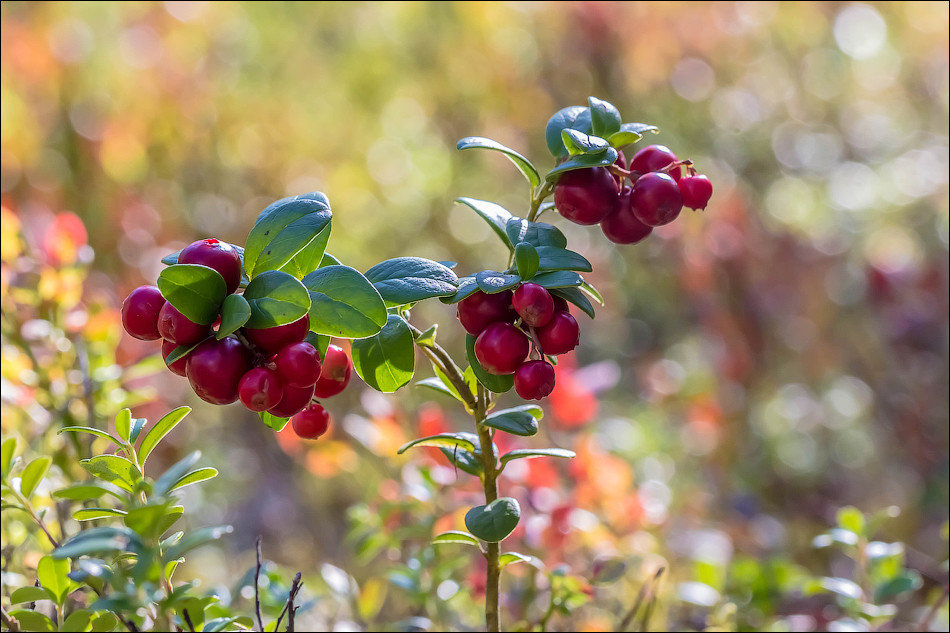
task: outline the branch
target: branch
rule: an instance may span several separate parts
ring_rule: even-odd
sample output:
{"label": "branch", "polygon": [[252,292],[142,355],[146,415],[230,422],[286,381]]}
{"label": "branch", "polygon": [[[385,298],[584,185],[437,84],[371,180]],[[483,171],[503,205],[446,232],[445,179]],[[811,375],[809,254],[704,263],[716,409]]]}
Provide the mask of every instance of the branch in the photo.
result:
{"label": "branch", "polygon": [[17,619],[9,615],[4,608],[0,605],[0,619],[5,627],[10,631],[15,632],[20,631],[20,627],[19,623]]}
{"label": "branch", "polygon": [[423,344],[418,341],[418,337],[422,334],[420,330],[407,321],[410,329],[413,334],[414,342],[447,377],[463,399],[464,403],[470,410],[475,411],[477,407],[476,399],[468,385],[465,381],[459,368],[446,350],[434,341]]}
{"label": "branch", "polygon": [[632,621],[637,614],[647,595],[652,594],[652,590],[654,586],[659,580],[661,576],[665,571],[665,567],[660,567],[655,574],[653,578],[645,582],[641,588],[633,605],[618,626],[616,631],[626,631]]}
{"label": "branch", "polygon": [[293,581],[289,593],[288,598],[277,620],[274,631],[277,632],[285,614],[288,614],[288,623],[286,631],[290,632],[294,632],[294,619],[297,607],[293,606],[297,595],[302,586],[301,577],[301,573],[298,572]]}
{"label": "branch", "polygon": [[262,566],[261,544],[262,538],[259,534],[256,541],[256,566],[254,580],[255,612],[258,624],[259,630],[263,633],[264,629],[261,610],[259,594],[259,579]]}

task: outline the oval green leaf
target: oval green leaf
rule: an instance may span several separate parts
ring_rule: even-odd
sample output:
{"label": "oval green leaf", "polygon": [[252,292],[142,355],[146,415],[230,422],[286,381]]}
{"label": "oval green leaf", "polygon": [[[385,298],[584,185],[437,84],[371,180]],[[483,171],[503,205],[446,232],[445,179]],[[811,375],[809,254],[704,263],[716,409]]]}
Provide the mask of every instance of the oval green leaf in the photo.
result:
{"label": "oval green leaf", "polygon": [[23,470],[21,474],[20,487],[20,494],[27,499],[32,495],[48,471],[52,460],[48,457],[39,457],[30,462]]}
{"label": "oval green leaf", "polygon": [[220,307],[227,294],[227,286],[223,277],[215,269],[195,264],[174,264],[161,271],[156,283],[163,297],[188,319],[198,324],[211,325],[218,316]]}
{"label": "oval green leaf", "polygon": [[170,491],[179,489],[186,486],[208,480],[217,476],[218,472],[215,468],[209,467],[204,467],[190,472],[182,477],[171,486]]}
{"label": "oval green leaf", "polygon": [[251,307],[247,300],[243,295],[237,294],[230,294],[225,299],[222,305],[221,312],[221,323],[215,336],[220,340],[233,333],[246,324],[251,316]]}
{"label": "oval green leaf", "polygon": [[532,222],[519,218],[513,218],[506,223],[506,232],[512,243],[526,242],[536,247],[548,246],[558,248],[565,248],[568,240],[558,228],[550,224],[542,222]]}
{"label": "oval green leaf", "polygon": [[465,525],[473,535],[485,541],[495,543],[501,541],[509,535],[517,525],[520,519],[520,507],[516,499],[509,497],[501,497],[488,504],[474,507],[465,514]]}
{"label": "oval green leaf", "polygon": [[244,298],[250,306],[251,314],[246,323],[247,327],[255,329],[275,327],[293,322],[307,314],[311,307],[311,299],[308,290],[300,280],[284,271],[268,270],[253,277],[244,292]]}
{"label": "oval green leaf", "polygon": [[511,274],[490,270],[480,271],[475,276],[478,289],[487,294],[495,294],[516,287],[521,281],[521,277],[516,274]]}
{"label": "oval green leaf", "polygon": [[606,137],[620,131],[622,119],[619,110],[612,104],[592,96],[588,99],[591,121],[591,129],[593,134],[602,137]]}
{"label": "oval green leaf", "polygon": [[533,405],[523,405],[518,407],[507,409],[491,414],[482,421],[483,425],[512,434],[522,436],[532,436],[538,432],[538,420],[543,415],[540,407]]}
{"label": "oval green leaf", "polygon": [[545,175],[546,182],[555,183],[562,174],[572,170],[601,166],[607,166],[612,164],[617,160],[618,154],[616,149],[608,147],[604,153],[596,154],[585,154],[574,156],[559,165]]}
{"label": "oval green leaf", "polygon": [[155,447],[192,409],[187,406],[182,406],[171,411],[161,418],[153,427],[148,430],[143,438],[138,451],[139,458],[139,462],[144,465],[148,457]]}
{"label": "oval green leaf", "polygon": [[572,451],[564,449],[554,448],[546,449],[521,449],[513,450],[501,456],[500,461],[503,464],[516,459],[527,459],[541,457],[573,458],[577,455]]}
{"label": "oval green leaf", "polygon": [[440,534],[432,539],[432,544],[462,544],[471,545],[481,550],[481,544],[474,536],[466,532],[456,530],[452,530]]}
{"label": "oval green leaf", "polygon": [[532,187],[537,187],[540,183],[540,177],[538,171],[528,159],[519,153],[491,139],[482,137],[467,137],[458,141],[457,146],[457,150],[462,150],[474,148],[488,149],[500,152],[507,156],[518,168]]}
{"label": "oval green leaf", "polygon": [[456,292],[452,295],[440,297],[440,301],[446,304],[454,304],[459,302],[478,291],[478,286],[474,276],[467,276],[459,279],[459,284]]}
{"label": "oval green leaf", "polygon": [[572,156],[581,155],[599,155],[607,151],[610,146],[606,139],[596,136],[584,133],[571,129],[564,129],[561,133],[563,142],[568,151]]}
{"label": "oval green leaf", "polygon": [[450,449],[457,446],[465,450],[472,452],[476,450],[475,444],[467,436],[472,434],[454,433],[444,433],[413,440],[403,445],[397,450],[397,454],[401,454],[410,448],[417,447],[445,447]]}
{"label": "oval green leaf", "polygon": [[590,317],[594,319],[595,315],[593,306],[585,294],[575,287],[564,287],[562,288],[552,289],[551,293],[562,298],[578,307]]}
{"label": "oval green leaf", "polygon": [[548,289],[578,286],[582,285],[583,280],[577,272],[569,271],[553,271],[537,274],[531,281]]}
{"label": "oval green leaf", "polygon": [[565,270],[591,272],[592,267],[589,261],[584,257],[578,253],[567,249],[548,246],[538,246],[537,251],[539,259],[539,264],[538,269],[542,271],[552,271]]}
{"label": "oval green leaf", "polygon": [[98,455],[80,462],[81,466],[91,474],[96,477],[113,484],[129,492],[133,490],[135,485],[141,478],[141,473],[135,465],[126,458],[115,455]]}
{"label": "oval green leaf", "polygon": [[126,512],[121,510],[108,508],[83,508],[73,513],[73,518],[78,521],[85,521],[111,517],[125,516]]}
{"label": "oval green leaf", "polygon": [[245,271],[252,280],[263,272],[275,270],[283,270],[299,279],[317,268],[320,264],[330,235],[332,215],[328,199],[321,192],[312,192],[279,200],[266,207],[259,216],[247,239],[244,259]]}
{"label": "oval green leaf", "polygon": [[527,242],[520,242],[516,245],[515,254],[515,262],[519,277],[522,279],[529,279],[535,275],[539,269],[540,260],[538,251],[534,246]]}
{"label": "oval green leaf", "polygon": [[119,438],[125,442],[128,442],[130,438],[132,418],[130,409],[124,407],[116,416],[114,423],[116,434]]}
{"label": "oval green leaf", "polygon": [[314,333],[345,338],[361,338],[374,335],[386,324],[387,318],[386,306],[378,291],[369,280],[358,271],[350,267],[341,265],[330,265],[318,269],[304,277],[303,282],[310,296],[310,328]]}
{"label": "oval green leaf", "polygon": [[403,318],[397,315],[389,315],[386,325],[374,336],[353,341],[351,348],[353,365],[360,377],[372,388],[385,393],[390,393],[407,384],[411,380],[414,370],[414,343],[411,330]]}
{"label": "oval green leaf", "polygon": [[492,229],[510,250],[514,248],[514,243],[510,241],[506,232],[506,226],[508,221],[514,217],[510,212],[496,203],[465,197],[459,197],[455,201],[465,205],[473,210],[488,223]]}
{"label": "oval green leaf", "polygon": [[568,152],[562,140],[561,131],[565,129],[572,129],[586,133],[591,133],[590,107],[578,106],[570,106],[560,110],[551,117],[547,124],[545,133],[546,141],[549,150],[554,157],[559,158],[567,156]]}
{"label": "oval green leaf", "polygon": [[437,262],[419,257],[400,257],[381,262],[368,270],[365,276],[371,282],[388,305],[399,306],[430,298],[454,295],[457,290],[458,278],[452,270]]}

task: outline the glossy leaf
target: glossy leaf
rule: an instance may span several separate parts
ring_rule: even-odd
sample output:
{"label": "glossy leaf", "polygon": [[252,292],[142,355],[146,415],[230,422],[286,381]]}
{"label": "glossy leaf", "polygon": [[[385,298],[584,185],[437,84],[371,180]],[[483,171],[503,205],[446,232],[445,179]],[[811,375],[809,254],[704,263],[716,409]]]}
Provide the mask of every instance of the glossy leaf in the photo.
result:
{"label": "glossy leaf", "polygon": [[170,487],[170,491],[179,489],[186,486],[208,480],[217,476],[218,472],[215,468],[209,467],[204,467],[190,472],[182,477]]}
{"label": "glossy leaf", "polygon": [[271,203],[259,216],[246,241],[244,263],[245,271],[252,280],[265,271],[281,270],[299,279],[317,268],[321,262],[330,235],[332,215],[328,199],[320,191],[286,198]]}
{"label": "glossy leaf", "polygon": [[312,331],[318,334],[348,338],[361,338],[374,335],[386,324],[387,318],[386,306],[378,291],[364,275],[351,267],[339,265],[330,265],[319,269],[307,275],[303,281],[310,294],[311,301],[310,316],[310,326]]}
{"label": "glossy leaf", "polygon": [[478,291],[478,287],[477,282],[474,276],[467,276],[459,279],[459,284],[455,293],[451,295],[440,297],[440,301],[447,304],[453,304],[457,303]]}
{"label": "glossy leaf", "polygon": [[21,476],[19,490],[21,495],[28,499],[30,498],[48,471],[52,460],[48,457],[39,457],[30,462],[22,471]]}
{"label": "glossy leaf", "polygon": [[12,467],[17,444],[16,439],[10,436],[9,438],[5,439],[0,446],[0,469],[2,469],[2,475],[4,480],[9,473]]}
{"label": "glossy leaf", "polygon": [[593,285],[586,281],[582,281],[580,285],[580,290],[595,300],[599,305],[604,306],[604,301],[603,297],[601,294]]}
{"label": "glossy leaf", "polygon": [[73,518],[78,521],[83,521],[99,519],[109,517],[114,517],[125,516],[126,512],[122,510],[107,508],[84,508],[73,512]]}
{"label": "glossy leaf", "polygon": [[518,524],[520,517],[520,507],[516,499],[509,497],[501,497],[488,504],[474,507],[465,514],[465,525],[473,535],[487,542],[499,542],[508,536]]}
{"label": "glossy leaf", "polygon": [[58,630],[48,616],[38,612],[21,609],[17,609],[9,612],[10,616],[18,621],[21,631],[44,632],[52,632]]}
{"label": "glossy leaf", "polygon": [[598,154],[586,154],[574,156],[557,166],[545,175],[546,182],[555,183],[562,174],[572,170],[601,166],[608,166],[612,164],[617,160],[618,154],[616,149],[609,147],[602,153]]}
{"label": "glossy leaf", "polygon": [[440,450],[449,462],[454,466],[466,473],[477,477],[481,476],[484,470],[479,456],[481,452],[473,452],[457,447],[449,449],[440,446]]}
{"label": "glossy leaf", "polygon": [[585,294],[575,287],[564,287],[551,290],[552,294],[559,296],[574,305],[587,314],[590,318],[594,318],[595,314],[593,306]]}
{"label": "glossy leaf", "polygon": [[591,128],[593,134],[603,137],[613,134],[621,130],[621,125],[622,119],[619,111],[613,104],[595,97],[591,96],[588,101],[591,119]]}
{"label": "glossy leaf", "polygon": [[161,440],[191,411],[191,407],[183,406],[171,411],[164,416],[149,429],[143,438],[140,446],[138,452],[140,463],[144,465],[147,458]]}
{"label": "glossy leaf", "polygon": [[90,427],[80,426],[70,426],[60,429],[56,434],[61,434],[65,432],[75,432],[91,434],[102,438],[107,439],[115,444],[121,444],[120,440],[107,432]]}
{"label": "glossy leaf", "polygon": [[574,458],[577,455],[572,451],[564,449],[554,448],[546,449],[519,449],[513,450],[501,456],[500,461],[503,464],[516,459],[521,459],[543,457]]}
{"label": "glossy leaf", "polygon": [[417,447],[444,447],[449,448],[457,446],[466,450],[473,452],[475,451],[475,445],[470,439],[464,436],[471,434],[451,433],[443,433],[427,437],[415,439],[403,445],[397,450],[397,454],[401,454],[410,448]]}
{"label": "glossy leaf", "polygon": [[538,171],[529,160],[519,153],[491,139],[480,137],[467,137],[458,141],[456,149],[461,150],[476,148],[487,149],[497,151],[502,153],[514,163],[525,177],[531,187],[537,187],[540,183],[540,177]]}
{"label": "glossy leaf", "polygon": [[475,277],[478,289],[487,294],[495,294],[516,287],[521,281],[521,277],[516,274],[511,274],[490,270],[487,270],[478,272]]}
{"label": "glossy leaf", "polygon": [[467,359],[476,378],[484,387],[495,393],[503,393],[509,391],[513,386],[513,375],[506,375],[498,376],[490,374],[482,367],[475,355],[474,349],[475,339],[476,338],[469,334],[466,337],[466,353]]}
{"label": "glossy leaf", "polygon": [[279,417],[265,411],[258,414],[265,425],[277,432],[281,431],[289,421],[290,418]]}
{"label": "glossy leaf", "polygon": [[541,246],[536,249],[539,257],[539,269],[543,271],[571,270],[576,271],[590,272],[592,269],[590,262],[584,257],[578,253],[567,249],[548,246]]}
{"label": "glossy leaf", "polygon": [[440,534],[432,539],[432,544],[464,544],[473,546],[481,550],[481,544],[476,537],[466,532],[456,530],[452,530]]}
{"label": "glossy leaf", "polygon": [[513,218],[506,223],[506,232],[512,243],[527,242],[536,247],[548,246],[558,248],[565,248],[568,240],[558,228],[550,224],[542,222],[532,222],[519,218]]}
{"label": "glossy leaf", "polygon": [[118,551],[126,551],[138,549],[141,545],[139,537],[133,532],[127,528],[105,527],[98,527],[83,531],[69,539],[53,552],[52,556],[57,559],[76,558],[83,555],[102,554]]}
{"label": "glossy leaf", "polygon": [[548,289],[555,288],[559,288],[575,286],[579,286],[583,283],[583,279],[576,272],[570,271],[551,271],[536,275],[531,281]]}
{"label": "glossy leaf", "polygon": [[430,298],[454,295],[457,290],[458,279],[453,271],[440,263],[420,257],[399,257],[376,264],[366,272],[366,278],[371,282],[388,305],[397,306],[411,303]]}
{"label": "glossy leaf", "polygon": [[42,587],[48,590],[51,595],[55,596],[54,601],[60,604],[63,603],[67,594],[70,590],[72,584],[68,576],[70,569],[69,561],[54,558],[48,555],[40,558],[37,567],[37,579]]}
{"label": "glossy leaf", "polygon": [[140,435],[144,427],[148,420],[144,418],[133,418],[130,431],[130,435],[129,439],[130,443],[134,443]]}
{"label": "glossy leaf", "polygon": [[220,306],[227,295],[227,285],[223,277],[214,269],[196,264],[174,264],[161,271],[156,283],[163,297],[188,319],[198,324],[209,325],[215,321],[219,313]]}
{"label": "glossy leaf", "polygon": [[411,330],[403,318],[397,315],[389,315],[386,325],[374,336],[353,341],[351,348],[353,365],[359,375],[370,387],[385,393],[391,393],[408,383],[412,378],[414,370],[414,342]]}
{"label": "glossy leaf", "polygon": [[131,492],[134,488],[136,482],[141,479],[141,473],[129,459],[115,455],[99,455],[81,461],[80,465],[91,474],[98,478],[113,484],[124,490]]}
{"label": "glossy leaf", "polygon": [[274,270],[269,270],[254,276],[242,295],[250,306],[250,316],[246,322],[246,327],[256,329],[274,327],[294,322],[308,313],[311,307],[311,298],[308,290],[299,279],[285,272]]}
{"label": "glossy leaf", "polygon": [[607,151],[609,144],[606,140],[598,136],[588,134],[571,129],[564,129],[561,133],[563,143],[568,150],[569,154],[573,156],[586,154],[599,155]]}
{"label": "glossy leaf", "polygon": [[176,346],[164,360],[166,365],[170,365],[189,354],[203,342],[203,340],[189,346]]}
{"label": "glossy leaf", "polygon": [[169,506],[169,502],[157,502],[135,508],[129,511],[124,520],[126,525],[137,533],[150,538],[154,538],[160,535],[164,530],[164,524]]}
{"label": "glossy leaf", "polygon": [[512,434],[522,436],[532,436],[538,432],[538,421],[543,415],[542,410],[537,405],[524,405],[496,412],[486,417],[482,424],[486,426]]}
{"label": "glossy leaf", "polygon": [[233,333],[246,324],[251,316],[251,306],[242,294],[230,294],[225,299],[222,305],[221,312],[221,323],[216,334],[216,338],[220,340]]}
{"label": "glossy leaf", "polygon": [[416,382],[415,385],[427,388],[449,396],[460,402],[463,402],[455,390],[447,386],[438,377],[431,377]]}
{"label": "glossy leaf", "polygon": [[116,434],[123,442],[128,442],[130,438],[132,417],[130,409],[124,407],[116,416],[114,423]]}
{"label": "glossy leaf", "polygon": [[508,248],[513,250],[515,244],[510,241],[506,232],[506,226],[508,221],[514,216],[508,211],[496,203],[465,197],[456,198],[456,202],[466,205],[473,210],[488,223],[492,229],[505,244]]}
{"label": "glossy leaf", "polygon": [[532,557],[515,552],[504,552],[499,557],[499,567],[502,569],[511,564],[514,564],[522,562],[526,562],[530,563],[532,561]]}
{"label": "glossy leaf", "polygon": [[17,604],[27,602],[33,602],[41,600],[55,600],[55,596],[42,587],[27,586],[18,588],[13,591],[10,597],[11,604]]}
{"label": "glossy leaf", "polygon": [[534,246],[527,242],[520,242],[516,245],[515,252],[515,262],[519,277],[522,279],[529,279],[535,275],[539,269],[540,260],[538,251]]}
{"label": "glossy leaf", "polygon": [[551,117],[547,124],[545,134],[546,142],[549,150],[554,157],[561,158],[568,155],[568,151],[563,142],[561,132],[565,129],[572,129],[586,133],[591,133],[591,125],[590,108],[582,106],[569,106],[560,110]]}

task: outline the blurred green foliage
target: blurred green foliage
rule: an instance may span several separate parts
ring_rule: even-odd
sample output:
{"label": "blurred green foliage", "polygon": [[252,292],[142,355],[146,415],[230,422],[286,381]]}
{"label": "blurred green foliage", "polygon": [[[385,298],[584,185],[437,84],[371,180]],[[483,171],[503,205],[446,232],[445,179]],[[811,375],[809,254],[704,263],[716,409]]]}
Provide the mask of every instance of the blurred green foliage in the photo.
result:
{"label": "blurred green foliage", "polygon": [[[275,198],[317,189],[328,193],[335,214],[333,253],[362,270],[385,257],[412,254],[483,269],[504,255],[480,220],[452,199],[463,194],[523,208],[523,177],[500,157],[454,151],[456,139],[474,134],[495,138],[537,160],[546,155],[543,127],[549,113],[597,94],[662,130],[656,138],[711,177],[716,191],[706,214],[690,214],[637,247],[613,248],[594,230],[558,223],[598,272],[591,279],[608,299],[595,328],[582,320],[583,341],[576,358],[560,363],[545,440],[579,453],[573,464],[511,466],[505,494],[519,499],[525,515],[517,547],[545,564],[514,566],[505,585],[507,621],[552,628],[607,629],[644,597],[628,626],[819,629],[847,617],[851,626],[879,625],[862,603],[905,568],[920,576],[921,588],[871,605],[898,604],[897,625],[922,621],[947,584],[948,412],[948,11],[946,3],[76,3],[3,3],[2,10],[3,431],[77,476],[61,426],[111,418],[122,406],[138,404],[135,415],[154,418],[186,397],[172,375],[141,378],[158,366],[151,347],[120,337],[115,308],[128,289],[158,275],[160,257],[201,236],[241,239],[261,209]],[[473,627],[479,622],[477,572],[463,546],[428,547],[432,535],[464,524],[432,524],[433,518],[478,498],[475,489],[444,487],[456,477],[439,452],[398,459],[394,450],[407,438],[442,430],[465,430],[422,389],[392,399],[356,389],[332,403],[336,421],[331,437],[309,446],[273,434],[248,414],[201,405],[157,458],[167,466],[198,446],[222,475],[187,500],[203,508],[202,524],[233,523],[224,551],[205,547],[189,559],[189,569],[221,595],[247,596],[233,585],[254,563],[253,542],[262,533],[268,557],[304,573],[311,626],[432,626]],[[850,504],[872,512],[895,504],[904,510],[866,538],[903,543],[898,562],[858,576],[853,545],[816,549],[811,543]],[[31,568],[45,550],[4,512],[4,559]],[[449,312],[436,305],[418,311],[457,352],[464,346]],[[805,590],[825,577],[853,581],[864,591],[861,600]],[[624,576],[608,586],[592,583],[597,565],[622,561]],[[946,606],[930,620],[934,629],[946,628]]]}

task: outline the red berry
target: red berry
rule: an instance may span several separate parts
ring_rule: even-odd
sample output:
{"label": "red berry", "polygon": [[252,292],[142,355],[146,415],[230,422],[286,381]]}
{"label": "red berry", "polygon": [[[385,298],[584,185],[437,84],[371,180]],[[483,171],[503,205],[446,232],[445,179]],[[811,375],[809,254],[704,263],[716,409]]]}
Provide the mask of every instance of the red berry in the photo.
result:
{"label": "red berry", "polygon": [[321,364],[318,353],[315,347],[306,341],[293,343],[282,348],[277,354],[274,359],[276,371],[283,383],[295,387],[305,387],[315,384],[320,377],[321,369]]}
{"label": "red berry", "polygon": [[477,338],[474,347],[476,358],[488,373],[495,375],[505,375],[513,373],[527,358],[529,350],[529,342],[527,337],[519,328],[507,323],[494,323],[486,328]]}
{"label": "red berry", "polygon": [[575,348],[579,342],[579,327],[573,316],[566,312],[560,312],[555,314],[551,321],[545,326],[536,330],[538,342],[543,353],[550,355],[558,355],[566,353]]}
{"label": "red berry", "polygon": [[319,398],[327,398],[338,394],[344,390],[350,380],[351,370],[351,362],[345,351],[341,347],[331,344],[328,348],[323,362],[319,378],[315,385],[315,396]]}
{"label": "red berry", "polygon": [[640,177],[636,182],[632,190],[631,197],[633,212],[637,219],[651,227],[664,225],[674,220],[679,214],[682,208],[682,198],[679,188],[674,180],[669,175],[660,173],[649,173]]}
{"label": "red berry", "polygon": [[553,296],[544,288],[536,283],[523,283],[514,291],[512,302],[514,308],[526,324],[536,327],[544,326],[552,317],[555,309]]}
{"label": "red berry", "polygon": [[276,373],[265,367],[258,367],[250,370],[243,375],[239,382],[239,396],[242,403],[250,410],[256,412],[264,411],[277,405],[283,398],[284,386]]}
{"label": "red berry", "polygon": [[239,393],[239,381],[252,368],[252,355],[249,349],[234,337],[227,337],[220,340],[210,338],[200,344],[187,356],[186,374],[195,393],[205,401],[215,404],[228,404],[237,400]]}
{"label": "red berry", "polygon": [[[661,145],[652,145],[639,150],[631,160],[629,166],[630,170],[642,173],[655,172],[662,170],[668,165],[678,160],[676,156],[668,147]],[[679,181],[681,174],[681,170],[680,166],[676,166],[667,172],[673,179]]]}
{"label": "red berry", "polygon": [[180,358],[169,365],[167,362],[167,357],[179,346],[171,341],[164,340],[162,344],[162,356],[166,361],[166,365],[170,371],[180,376],[186,376],[187,356]]}
{"label": "red berry", "polygon": [[682,196],[684,206],[694,209],[705,209],[712,194],[713,190],[711,182],[706,175],[697,174],[683,178],[679,182],[679,186]]}
{"label": "red berry", "polygon": [[516,371],[514,375],[514,387],[520,397],[527,400],[539,400],[547,396],[553,391],[555,384],[555,372],[553,366],[543,360],[536,360],[523,363]]}
{"label": "red berry", "polygon": [[304,388],[285,386],[283,390],[283,395],[279,403],[275,406],[269,409],[268,412],[278,417],[285,418],[291,417],[303,410],[310,402],[314,395],[314,388],[312,385]]}
{"label": "red berry", "polygon": [[321,436],[328,430],[331,419],[330,415],[323,406],[317,403],[314,403],[309,405],[301,412],[293,416],[291,424],[294,431],[301,439],[315,439]]}
{"label": "red berry", "polygon": [[479,290],[459,302],[457,308],[457,316],[464,329],[470,334],[477,337],[489,324],[497,322],[510,322],[517,318],[511,307],[512,295],[511,290],[493,294],[488,294]]}
{"label": "red berry", "polygon": [[158,330],[163,339],[170,341],[178,345],[190,346],[209,336],[211,326],[194,323],[177,310],[170,302],[166,302],[159,313]]}
{"label": "red berry", "polygon": [[309,315],[305,315],[292,323],[274,327],[253,329],[244,327],[244,334],[249,342],[267,352],[274,354],[287,345],[301,341],[306,337],[310,326]]}
{"label": "red berry", "polygon": [[121,311],[123,326],[128,333],[135,338],[142,340],[155,340],[159,338],[158,323],[159,313],[165,303],[165,300],[156,286],[146,285],[134,289],[123,303]]}
{"label": "red berry", "polygon": [[569,312],[570,308],[568,302],[564,298],[557,295],[552,295],[554,302],[555,313],[562,312]]}
{"label": "red berry", "polygon": [[611,242],[619,244],[633,244],[639,242],[652,232],[652,228],[642,222],[635,216],[632,206],[632,191],[630,187],[625,187],[621,193],[617,210],[601,222],[601,228],[604,234]]}
{"label": "red berry", "polygon": [[221,274],[227,285],[228,294],[235,292],[240,284],[242,267],[239,252],[231,245],[213,238],[195,241],[180,252],[177,264],[197,264],[209,267]]}
{"label": "red berry", "polygon": [[554,190],[556,208],[561,215],[572,222],[583,225],[592,225],[598,223],[614,209],[617,201],[618,185],[612,174],[605,167],[596,167],[568,171],[560,176]]}

